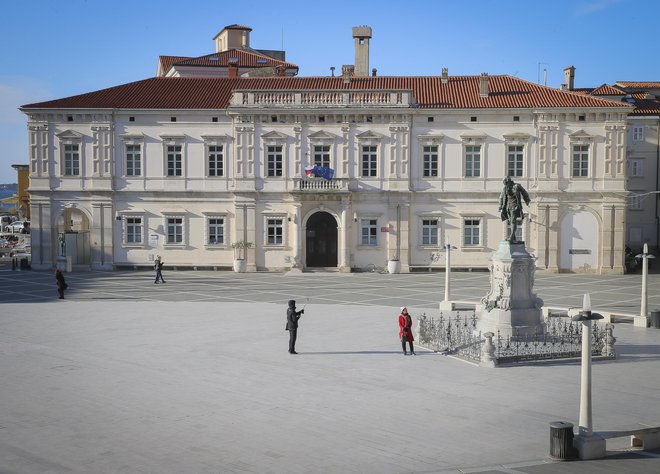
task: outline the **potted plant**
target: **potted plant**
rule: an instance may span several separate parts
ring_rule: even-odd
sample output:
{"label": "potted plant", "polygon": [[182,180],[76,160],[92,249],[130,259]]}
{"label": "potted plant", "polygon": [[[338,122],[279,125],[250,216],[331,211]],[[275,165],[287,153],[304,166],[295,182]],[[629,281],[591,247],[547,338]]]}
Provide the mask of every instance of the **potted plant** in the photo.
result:
{"label": "potted plant", "polygon": [[234,255],[233,268],[235,272],[245,272],[247,264],[246,263],[246,249],[252,248],[252,243],[247,241],[242,240],[235,242],[230,246],[234,249]]}
{"label": "potted plant", "polygon": [[391,274],[396,274],[400,273],[401,269],[401,265],[399,260],[398,255],[394,254],[390,259],[389,258],[387,264],[388,272]]}

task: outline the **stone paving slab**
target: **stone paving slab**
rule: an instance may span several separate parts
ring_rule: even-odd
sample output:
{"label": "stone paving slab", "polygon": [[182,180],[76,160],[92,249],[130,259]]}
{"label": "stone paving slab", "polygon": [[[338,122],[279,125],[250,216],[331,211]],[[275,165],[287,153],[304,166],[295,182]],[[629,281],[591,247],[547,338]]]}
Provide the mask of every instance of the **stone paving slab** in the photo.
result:
{"label": "stone paving slab", "polygon": [[[286,353],[288,334],[284,330],[286,293],[279,278],[245,277],[254,292],[274,291],[277,303],[249,302],[187,301],[177,288],[177,278],[190,283],[195,278],[172,273],[167,284],[135,293],[140,301],[122,300],[121,283],[107,285],[117,274],[96,278],[66,275],[74,284],[68,300],[0,304],[0,379],[4,383],[0,400],[0,474],[66,473],[409,473],[510,472],[535,473],[612,472],[607,466],[624,466],[620,472],[660,473],[660,460],[649,456],[588,462],[548,463],[550,421],[564,420],[577,424],[580,368],[578,363],[487,369],[418,349],[418,357],[402,356],[397,338],[396,307],[363,303],[359,298],[382,299],[380,280],[342,279],[296,279],[298,295],[312,289],[301,326],[297,357]],[[611,430],[660,421],[660,331],[616,324],[618,360],[594,363],[594,429]],[[335,286],[340,304],[316,304],[317,292]],[[33,275],[26,294],[51,285],[51,275]],[[217,295],[196,285],[185,285],[191,300]],[[413,315],[430,309],[407,303]],[[224,284],[230,287],[235,278],[226,274]],[[169,301],[172,294],[179,294],[179,301]]]}

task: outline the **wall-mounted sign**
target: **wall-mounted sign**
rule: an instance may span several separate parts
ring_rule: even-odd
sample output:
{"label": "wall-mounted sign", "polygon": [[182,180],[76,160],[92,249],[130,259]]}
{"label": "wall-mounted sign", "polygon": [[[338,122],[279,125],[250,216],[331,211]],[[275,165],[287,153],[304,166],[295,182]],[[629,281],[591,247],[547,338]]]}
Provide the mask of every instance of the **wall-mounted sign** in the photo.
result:
{"label": "wall-mounted sign", "polygon": [[569,249],[569,254],[574,255],[586,255],[591,254],[591,250],[587,249]]}
{"label": "wall-mounted sign", "polygon": [[384,233],[388,233],[389,231],[389,227],[381,227],[381,232]]}
{"label": "wall-mounted sign", "polygon": [[159,237],[158,235],[153,234],[149,236],[149,246],[152,247],[158,247]]}

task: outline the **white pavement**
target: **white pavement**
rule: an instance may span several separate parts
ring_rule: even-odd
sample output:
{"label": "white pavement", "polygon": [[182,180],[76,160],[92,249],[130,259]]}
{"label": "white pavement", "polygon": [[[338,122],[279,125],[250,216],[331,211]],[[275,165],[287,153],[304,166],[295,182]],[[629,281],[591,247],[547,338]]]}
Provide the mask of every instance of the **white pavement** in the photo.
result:
{"label": "white pavement", "polygon": [[[563,472],[579,463],[549,463],[549,422],[561,420],[577,424],[580,370],[577,362],[487,369],[418,349],[418,357],[402,356],[397,335],[397,307],[309,304],[301,322],[297,356],[288,355],[284,304],[64,300],[30,304],[3,304],[0,308],[0,474],[282,473]],[[595,430],[624,429],[643,423],[660,425],[660,330],[634,328],[629,324],[616,324],[618,360],[593,363],[593,417]],[[660,472],[660,458],[647,458],[652,472]]]}

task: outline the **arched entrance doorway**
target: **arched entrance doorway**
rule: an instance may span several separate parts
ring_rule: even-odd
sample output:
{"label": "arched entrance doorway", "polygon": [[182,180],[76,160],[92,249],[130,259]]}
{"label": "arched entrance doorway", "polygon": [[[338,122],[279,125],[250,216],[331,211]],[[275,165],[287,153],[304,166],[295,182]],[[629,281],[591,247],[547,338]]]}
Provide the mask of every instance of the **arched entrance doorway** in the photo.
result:
{"label": "arched entrance doorway", "polygon": [[87,265],[91,263],[90,228],[89,220],[86,214],[78,209],[72,208],[68,208],[63,210],[62,214],[58,217],[57,222],[55,236],[57,240],[57,257],[63,256],[70,260],[72,265]]}
{"label": "arched entrance doorway", "polygon": [[330,214],[326,212],[317,212],[308,219],[306,227],[306,267],[336,267],[338,263],[337,254],[338,248],[337,223],[334,217]]}

